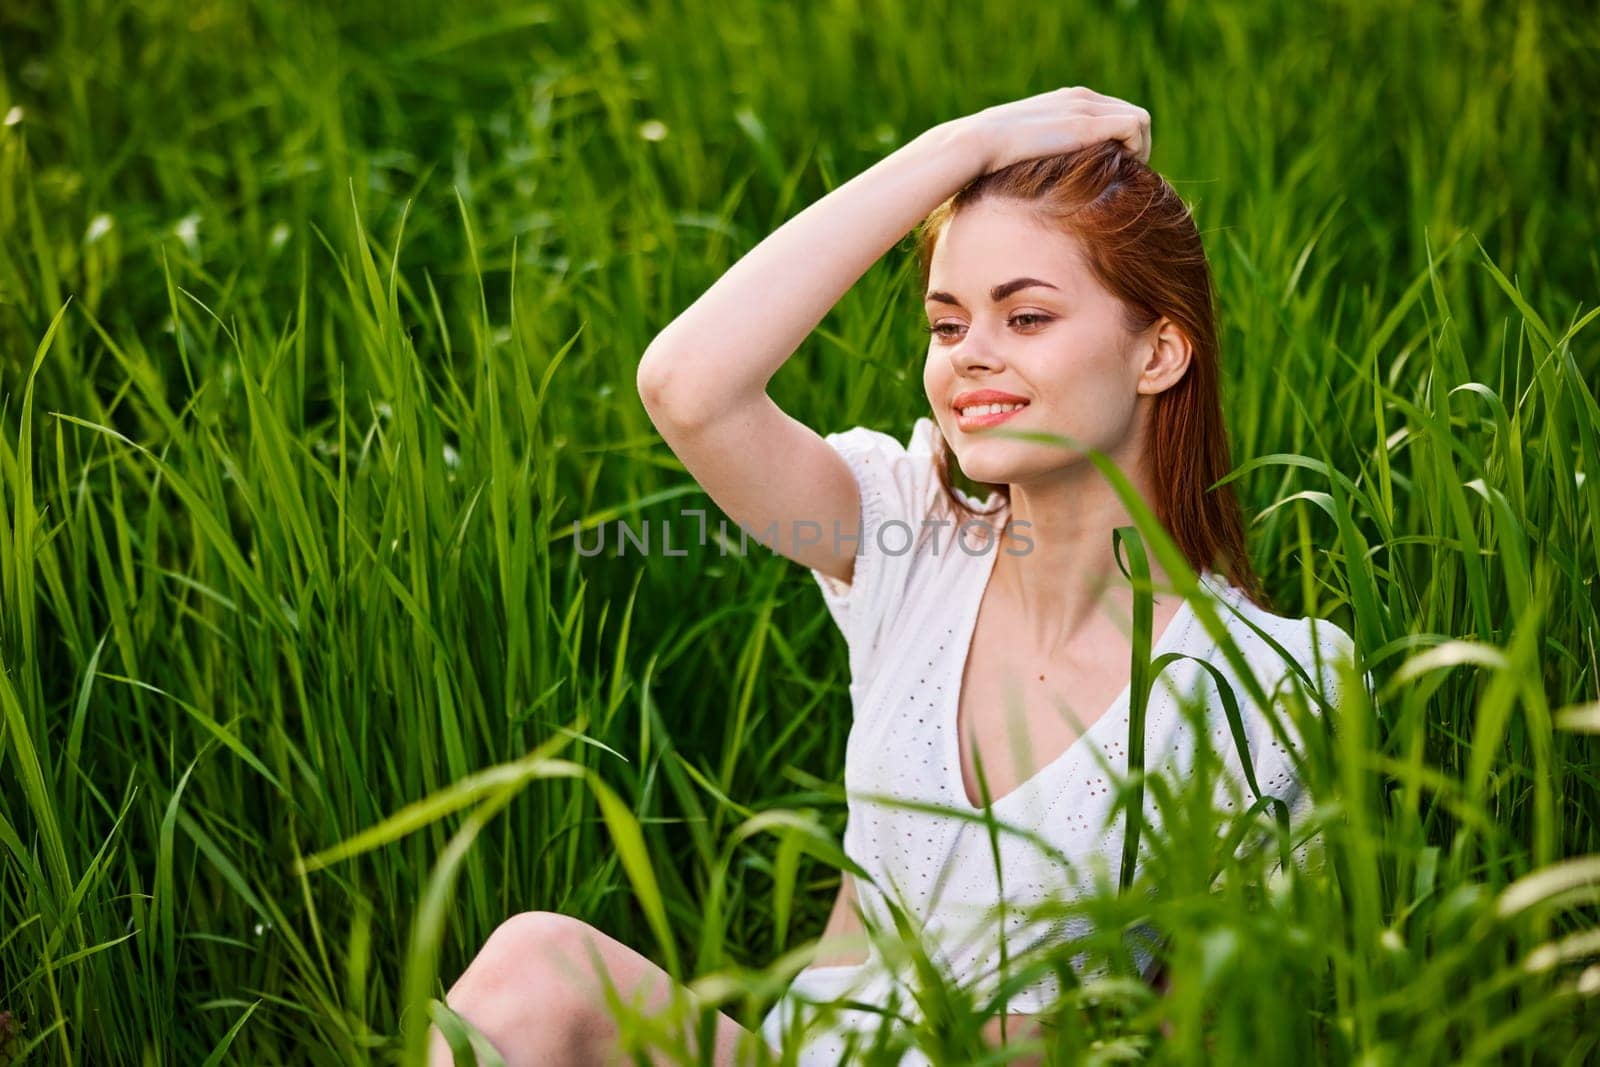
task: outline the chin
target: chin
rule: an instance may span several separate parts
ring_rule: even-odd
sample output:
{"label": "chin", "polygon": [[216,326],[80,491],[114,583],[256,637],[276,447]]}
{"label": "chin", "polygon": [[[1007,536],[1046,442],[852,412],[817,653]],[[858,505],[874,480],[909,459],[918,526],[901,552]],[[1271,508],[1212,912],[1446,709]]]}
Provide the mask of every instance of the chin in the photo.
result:
{"label": "chin", "polygon": [[959,455],[954,455],[955,462],[966,477],[975,482],[996,485],[1010,484],[1015,478],[1017,471],[1013,465],[979,461],[963,462]]}

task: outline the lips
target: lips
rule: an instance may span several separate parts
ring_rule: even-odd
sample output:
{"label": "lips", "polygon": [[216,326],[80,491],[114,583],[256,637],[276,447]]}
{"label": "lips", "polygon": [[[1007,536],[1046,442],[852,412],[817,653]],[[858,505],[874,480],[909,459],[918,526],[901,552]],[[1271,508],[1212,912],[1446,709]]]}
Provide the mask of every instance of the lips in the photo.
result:
{"label": "lips", "polygon": [[960,393],[952,400],[952,408],[959,413],[960,409],[977,404],[992,403],[1020,403],[1024,404],[1028,402],[1026,398],[994,389],[984,389]]}
{"label": "lips", "polygon": [[964,432],[971,432],[998,425],[1011,419],[1026,410],[1027,404],[1023,402],[1022,406],[1009,410],[982,415],[963,415],[958,412],[957,417],[957,428]]}

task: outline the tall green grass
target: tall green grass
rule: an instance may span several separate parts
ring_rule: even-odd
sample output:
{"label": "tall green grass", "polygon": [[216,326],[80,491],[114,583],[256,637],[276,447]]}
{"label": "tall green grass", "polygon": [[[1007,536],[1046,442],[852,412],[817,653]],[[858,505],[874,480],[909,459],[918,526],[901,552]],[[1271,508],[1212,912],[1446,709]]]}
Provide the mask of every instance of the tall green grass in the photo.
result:
{"label": "tall green grass", "polygon": [[[578,915],[633,945],[753,1027],[819,931],[838,884],[848,703],[843,647],[808,577],[772,553],[580,557],[571,526],[668,521],[708,501],[660,442],[632,391],[637,356],[660,328],[773,226],[931,124],[1005,100],[1077,82],[1136,101],[1153,113],[1153,162],[1194,205],[1220,286],[1230,425],[1255,558],[1281,613],[1329,617],[1352,632],[1376,693],[1351,685],[1335,741],[1310,751],[1327,864],[1272,876],[1273,851],[1160,847],[1147,893],[1091,898],[1113,980],[1065,992],[1053,1045],[1062,1062],[1582,1062],[1595,1058],[1600,789],[1595,782],[1600,482],[1597,334],[1600,30],[1563,4],[934,5],[270,4],[65,1],[0,13],[0,917],[0,1054],[38,1063],[396,1062],[417,1052],[443,992],[499,920],[530,907]],[[772,382],[776,400],[820,431],[865,424],[903,434],[924,403],[909,241],[866,274]],[[896,1035],[970,1063],[983,1008],[935,986],[931,1026]],[[1171,997],[1129,983],[1115,933],[1145,919],[1171,934]],[[1217,827],[1177,789],[1167,800],[1176,841],[1211,841]]]}

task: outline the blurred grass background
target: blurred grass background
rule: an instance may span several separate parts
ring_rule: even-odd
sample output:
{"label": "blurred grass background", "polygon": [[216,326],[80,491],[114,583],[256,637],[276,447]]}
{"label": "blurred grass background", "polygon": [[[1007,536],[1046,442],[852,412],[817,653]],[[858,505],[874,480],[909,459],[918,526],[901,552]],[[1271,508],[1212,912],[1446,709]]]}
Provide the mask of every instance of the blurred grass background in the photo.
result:
{"label": "blurred grass background", "polygon": [[[1086,84],[1151,110],[1155,165],[1194,206],[1220,287],[1228,409],[1255,559],[1282,614],[1322,614],[1349,628],[1386,697],[1351,709],[1326,875],[1248,914],[1199,890],[1174,896],[1174,998],[1126,1015],[1092,1012],[1062,1056],[1313,1062],[1581,1062],[1596,1055],[1597,722],[1600,420],[1594,307],[1600,286],[1600,23],[1590,5],[1546,3],[802,4],[202,3],[62,1],[0,9],[0,1013],[0,1055],[47,1063],[390,1062],[416,1047],[428,1009],[500,919],[531,907],[579,915],[686,977],[758,967],[820,932],[839,878],[825,841],[843,828],[842,759],[850,719],[843,647],[809,578],[781,557],[690,546],[687,559],[579,557],[571,524],[662,522],[709,503],[657,438],[634,393],[634,365],[653,334],[780,221],[932,124],[1059,85]],[[910,239],[866,274],[771,383],[779,404],[823,433],[862,423],[902,435],[925,406]],[[381,825],[383,832],[304,871],[296,862]],[[798,811],[810,833],[747,818]],[[1185,1024],[1172,1042],[1153,1036],[1160,1011]],[[761,993],[725,1008],[756,1024]]]}

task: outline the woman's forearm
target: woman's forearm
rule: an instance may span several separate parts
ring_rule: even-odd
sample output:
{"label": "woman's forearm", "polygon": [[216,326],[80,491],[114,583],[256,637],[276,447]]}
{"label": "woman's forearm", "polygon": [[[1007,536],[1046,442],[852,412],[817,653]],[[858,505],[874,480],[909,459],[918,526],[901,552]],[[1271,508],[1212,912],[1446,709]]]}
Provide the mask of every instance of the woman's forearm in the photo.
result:
{"label": "woman's forearm", "polygon": [[753,248],[661,332],[647,348],[638,371],[639,392],[650,400],[652,416],[692,420],[705,411],[726,411],[729,404],[762,395],[770,379],[850,287],[937,205],[985,170],[986,159],[974,128],[955,120],[931,128],[795,215]]}

